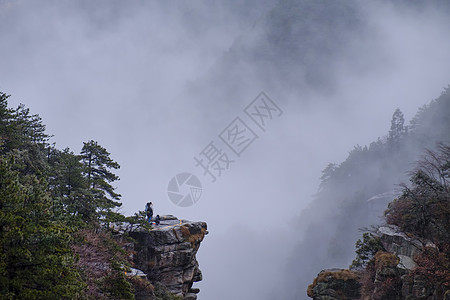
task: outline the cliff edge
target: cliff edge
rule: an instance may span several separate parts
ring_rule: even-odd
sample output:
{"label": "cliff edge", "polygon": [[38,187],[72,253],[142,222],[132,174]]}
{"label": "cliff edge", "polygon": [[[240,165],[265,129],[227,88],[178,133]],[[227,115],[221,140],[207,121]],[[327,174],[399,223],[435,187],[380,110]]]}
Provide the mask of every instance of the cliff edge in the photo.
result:
{"label": "cliff edge", "polygon": [[[140,227],[134,228],[132,224],[126,224],[114,225],[114,229],[118,234],[122,235],[126,232],[133,241],[126,244],[127,250],[131,253],[130,260],[133,266],[127,275],[135,279],[139,278],[140,282],[135,280],[136,299],[149,299],[147,300],[159,299],[157,293],[156,289],[164,289],[166,293],[179,296],[173,299],[193,300],[197,299],[198,288],[193,288],[194,282],[202,281],[202,276],[196,256],[202,241],[207,233],[207,224],[204,222],[194,222],[186,220],[182,220],[170,215],[160,217],[162,222],[158,225],[153,225],[151,230],[144,229]],[[148,281],[154,288],[143,288],[147,285],[143,281]]]}

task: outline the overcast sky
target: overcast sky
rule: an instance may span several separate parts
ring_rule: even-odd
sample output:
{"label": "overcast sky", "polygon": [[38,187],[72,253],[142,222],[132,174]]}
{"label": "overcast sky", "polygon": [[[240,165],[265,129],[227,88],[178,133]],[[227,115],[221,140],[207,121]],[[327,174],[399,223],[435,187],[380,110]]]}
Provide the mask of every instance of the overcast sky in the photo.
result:
{"label": "overcast sky", "polygon": [[[58,148],[68,147],[78,154],[84,141],[94,139],[107,149],[120,165],[118,191],[122,196],[123,212],[128,215],[143,209],[146,201],[153,201],[156,214],[173,214],[180,218],[207,221],[210,233],[202,244],[198,257],[205,281],[195,284],[202,289],[198,299],[234,299],[237,293],[240,299],[273,299],[283,277],[286,258],[299,237],[293,223],[317,190],[321,170],[330,162],[341,163],[355,144],[365,145],[388,133],[393,111],[399,106],[408,121],[418,108],[437,96],[450,82],[450,46],[448,17],[432,7],[424,11],[400,10],[387,4],[362,5],[363,18],[374,34],[368,38],[377,46],[362,53],[349,52],[349,59],[334,65],[332,72],[338,74],[333,92],[325,94],[313,89],[301,94],[274,88],[277,78],[269,85],[257,75],[246,77],[244,91],[227,102],[219,85],[212,86],[206,79],[214,76],[216,68],[223,68],[222,59],[237,40],[258,34],[258,26],[277,1],[240,1],[233,5],[218,1],[131,1],[126,4],[120,1],[52,1],[0,0],[0,91],[11,94],[10,105],[25,104],[42,117]],[[219,134],[238,115],[252,127],[243,110],[262,90],[282,109],[283,114],[270,122],[265,133],[255,126],[256,139],[214,183],[196,166],[194,159],[212,140],[229,152],[220,141]],[[195,205],[184,209],[174,205],[166,195],[169,179],[181,172],[194,172],[202,182],[203,194]],[[353,61],[369,61],[364,70],[357,70],[351,65]],[[192,92],[192,84],[202,93]],[[209,95],[206,99],[195,95]]]}

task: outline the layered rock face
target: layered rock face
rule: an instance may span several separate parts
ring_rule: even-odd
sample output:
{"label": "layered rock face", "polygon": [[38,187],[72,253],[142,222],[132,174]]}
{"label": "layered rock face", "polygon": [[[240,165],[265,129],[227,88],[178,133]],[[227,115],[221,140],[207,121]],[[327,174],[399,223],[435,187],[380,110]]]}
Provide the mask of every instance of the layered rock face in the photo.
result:
{"label": "layered rock face", "polygon": [[[436,247],[434,244],[428,241],[420,241],[414,237],[410,237],[401,232],[397,226],[390,225],[390,226],[379,227],[378,234],[379,236],[384,248],[390,253],[398,258],[398,263],[395,267],[391,266],[391,273],[395,274],[399,279],[399,288],[401,288],[401,295],[402,299],[424,299],[431,300],[450,299],[450,291],[444,287],[430,288],[427,284],[427,278],[419,275],[407,276],[409,272],[416,268],[416,264],[414,261],[415,256],[424,251],[425,247]],[[377,277],[381,272],[386,272],[387,266],[377,271]]]}
{"label": "layered rock face", "polygon": [[378,234],[380,237],[381,242],[383,246],[388,252],[393,253],[398,256],[400,260],[397,268],[403,269],[412,270],[416,265],[414,261],[414,256],[420,252],[422,248],[422,243],[418,240],[407,236],[403,233],[395,226],[383,226],[378,229]]}
{"label": "layered rock face", "polygon": [[[134,253],[132,259],[135,267],[134,272],[142,274],[154,285],[162,286],[171,293],[182,297],[183,300],[195,300],[200,289],[192,288],[194,282],[202,281],[202,276],[196,256],[197,252],[204,237],[207,233],[207,224],[204,222],[193,222],[185,220],[179,220],[175,217],[171,216],[162,216],[160,225],[152,225],[153,229],[149,231],[147,230],[129,228],[126,230],[131,238],[136,241],[130,245]],[[136,295],[136,299],[154,299],[154,296],[146,295]]]}

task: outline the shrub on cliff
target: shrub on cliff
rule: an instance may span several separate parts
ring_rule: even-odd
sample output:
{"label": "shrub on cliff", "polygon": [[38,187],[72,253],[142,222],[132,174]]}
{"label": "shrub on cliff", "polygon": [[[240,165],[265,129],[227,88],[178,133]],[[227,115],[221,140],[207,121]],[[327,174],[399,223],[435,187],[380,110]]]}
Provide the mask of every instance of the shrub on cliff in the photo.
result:
{"label": "shrub on cliff", "polygon": [[[378,237],[366,232],[362,241],[358,239],[356,252],[357,256],[352,265],[357,268],[362,266],[361,274],[362,296],[377,299],[402,299],[402,286],[408,284],[417,285],[416,282],[420,282],[420,286],[405,288],[405,293],[411,293],[412,289],[421,290],[421,297],[435,295],[438,299],[443,297],[444,293],[450,289],[450,158],[450,145],[439,144],[438,151],[427,151],[425,156],[419,161],[417,169],[411,173],[411,186],[403,185],[403,193],[399,198],[390,203],[385,214],[385,219],[388,224],[397,226],[407,235],[423,241],[423,246],[420,253],[413,258],[417,266],[409,272],[396,268],[399,261],[394,254],[381,251]],[[430,239],[434,243],[430,246],[426,244]],[[404,272],[408,273],[402,277]]]}
{"label": "shrub on cliff", "polygon": [[[382,249],[377,250],[377,252],[373,254],[374,248],[370,248],[371,259],[366,263],[364,268],[359,270],[361,289],[361,293],[362,299],[384,299],[388,300],[401,299],[401,287],[400,272],[398,272],[397,267],[399,260],[397,256]],[[381,244],[375,236],[371,241],[377,241],[376,246],[379,242]]]}
{"label": "shrub on cliff", "polygon": [[85,229],[78,232],[76,242],[71,247],[78,258],[76,264],[81,273],[84,281],[89,285],[85,293],[89,298],[95,298],[134,299],[132,286],[126,278],[124,272],[127,264],[127,254],[117,240],[114,240],[110,233],[106,230],[90,229]]}
{"label": "shrub on cliff", "polygon": [[399,258],[395,254],[383,251],[378,251],[375,256],[375,279],[372,293],[370,293],[373,299],[381,299],[391,300],[402,299],[401,289],[402,285],[401,278],[402,273],[397,267],[399,262]]}
{"label": "shrub on cliff", "polygon": [[362,241],[360,238],[356,243],[356,253],[357,255],[349,269],[361,269],[367,267],[368,264],[373,264],[375,255],[379,251],[383,251],[385,250],[379,238],[375,235],[366,231],[363,235]]}
{"label": "shrub on cliff", "polygon": [[390,204],[385,214],[387,223],[399,226],[406,233],[414,234],[419,237],[432,240],[436,245],[450,240],[450,174],[450,145],[439,144],[438,151],[427,151],[426,155],[418,164],[418,168],[413,172],[410,180],[412,184],[411,187],[403,184],[403,192],[401,196]]}
{"label": "shrub on cliff", "polygon": [[444,299],[444,293],[450,290],[450,244],[447,243],[440,248],[431,246],[426,246],[420,254],[416,255],[415,260],[417,267],[409,274],[407,274],[410,280],[414,280],[414,278],[425,278],[424,283],[424,288],[430,291],[434,290],[437,295],[442,299]]}

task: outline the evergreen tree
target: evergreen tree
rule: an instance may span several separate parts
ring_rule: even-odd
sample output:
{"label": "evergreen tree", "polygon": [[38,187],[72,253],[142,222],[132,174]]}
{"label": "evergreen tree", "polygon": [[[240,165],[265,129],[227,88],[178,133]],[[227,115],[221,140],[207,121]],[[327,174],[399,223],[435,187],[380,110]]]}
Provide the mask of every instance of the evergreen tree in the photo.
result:
{"label": "evergreen tree", "polygon": [[[91,298],[86,289],[87,283],[94,284],[100,292],[95,296],[119,299],[132,298],[131,289],[124,276],[121,266],[125,264],[125,258],[116,244],[108,250],[108,260],[102,262],[98,280],[89,280],[87,271],[80,262],[81,257],[90,256],[84,246],[87,241],[81,237],[85,229],[92,231],[93,239],[99,239],[107,244],[114,242],[106,230],[102,230],[97,227],[98,221],[106,223],[117,220],[122,220],[126,217],[112,210],[122,204],[118,202],[121,197],[110,184],[119,179],[111,170],[120,166],[110,158],[110,154],[93,140],[84,144],[81,155],[76,155],[67,148],[62,151],[47,143],[49,138],[39,115],[31,115],[29,110],[22,105],[15,109],[8,108],[7,95],[0,92],[0,299],[79,299]],[[81,236],[75,241],[72,236]],[[95,267],[95,263],[86,267]]]}
{"label": "evergreen tree", "polygon": [[25,166],[22,162],[27,152],[16,152],[14,155],[0,157],[0,293],[4,299],[75,299],[83,289],[83,284],[74,265],[74,258],[69,244],[71,240],[70,229],[62,223],[54,221],[54,216],[51,209],[51,199],[46,187],[44,179],[35,175],[23,175],[17,170]]}
{"label": "evergreen tree", "polygon": [[84,143],[81,153],[81,161],[83,165],[83,172],[87,180],[91,195],[91,199],[95,206],[95,211],[100,219],[106,222],[111,221],[120,216],[112,210],[119,207],[122,204],[119,202],[121,195],[115,192],[115,188],[110,184],[120,179],[119,177],[110,170],[113,169],[119,169],[120,165],[110,158],[110,153],[95,141],[92,140]]}
{"label": "evergreen tree", "polygon": [[407,132],[407,128],[404,126],[404,122],[405,122],[403,113],[401,112],[399,108],[397,108],[394,113],[391,122],[391,126],[389,132],[388,141],[393,145],[398,145],[401,139],[405,136]]}
{"label": "evergreen tree", "polygon": [[41,118],[38,114],[30,115],[29,107],[28,109],[21,103],[18,108],[13,111],[15,127],[19,132],[18,136],[22,137],[23,141],[22,144],[29,144],[31,143],[45,145],[49,138],[49,137],[45,132],[45,126],[42,122]]}
{"label": "evergreen tree", "polygon": [[93,212],[96,209],[89,199],[90,194],[87,180],[83,175],[83,166],[80,160],[81,156],[75,155],[68,147],[62,151],[52,148],[49,151],[48,159],[50,166],[49,186],[55,202],[54,208],[60,210],[62,215],[69,216],[71,220],[80,218],[84,220],[91,220],[95,218]]}
{"label": "evergreen tree", "polygon": [[24,162],[27,167],[20,170],[28,175],[37,172],[43,172],[45,169],[45,161],[47,142],[50,136],[45,133],[45,126],[38,114],[31,115],[28,108],[21,104],[17,109],[9,109],[7,106],[7,100],[9,96],[0,92],[0,154],[5,154],[14,150],[22,150],[28,152],[29,160]]}
{"label": "evergreen tree", "polygon": [[322,171],[322,175],[320,178],[321,182],[319,187],[319,191],[325,186],[332,180],[335,173],[338,167],[338,165],[334,163],[329,163],[325,169],[323,170]]}
{"label": "evergreen tree", "polygon": [[5,94],[0,92],[0,153],[4,153],[7,151],[6,146],[9,139],[9,125],[8,127],[11,117],[11,112],[7,105],[7,100],[9,96]]}

